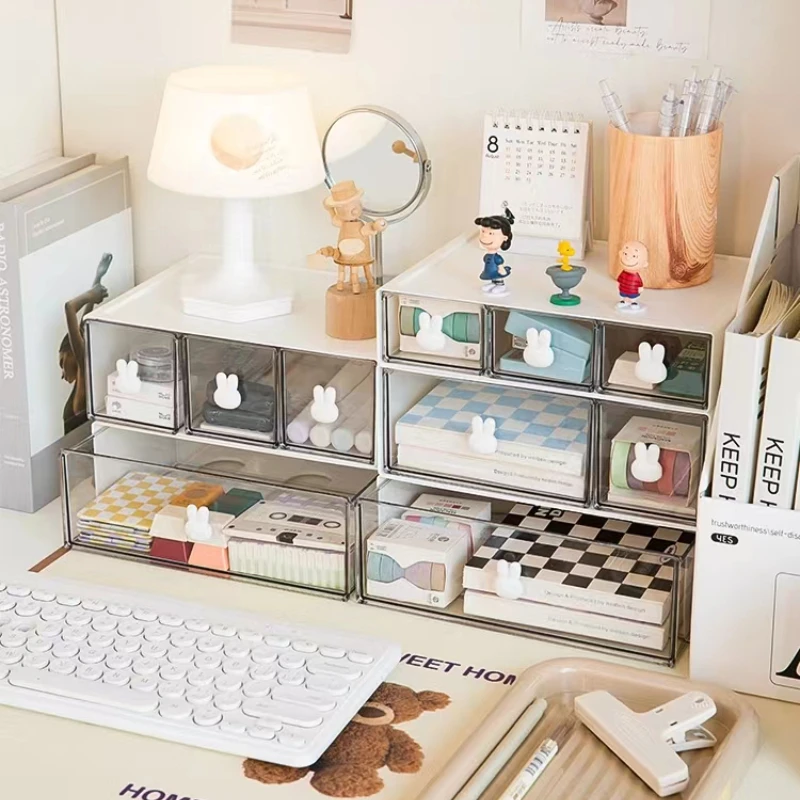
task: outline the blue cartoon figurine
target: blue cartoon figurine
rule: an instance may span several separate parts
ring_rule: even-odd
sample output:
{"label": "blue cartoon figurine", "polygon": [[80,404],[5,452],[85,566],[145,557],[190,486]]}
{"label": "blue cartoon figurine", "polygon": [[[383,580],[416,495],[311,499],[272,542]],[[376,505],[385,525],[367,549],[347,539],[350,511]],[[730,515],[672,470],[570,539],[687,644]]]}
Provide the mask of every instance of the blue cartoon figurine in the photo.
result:
{"label": "blue cartoon figurine", "polygon": [[513,236],[511,227],[516,219],[510,210],[506,208],[504,214],[479,218],[475,219],[475,224],[480,227],[479,245],[485,252],[483,270],[480,275],[480,279],[486,282],[482,291],[498,295],[505,295],[508,291],[504,280],[511,275],[511,267],[504,264],[504,260],[499,251],[505,251],[510,248]]}

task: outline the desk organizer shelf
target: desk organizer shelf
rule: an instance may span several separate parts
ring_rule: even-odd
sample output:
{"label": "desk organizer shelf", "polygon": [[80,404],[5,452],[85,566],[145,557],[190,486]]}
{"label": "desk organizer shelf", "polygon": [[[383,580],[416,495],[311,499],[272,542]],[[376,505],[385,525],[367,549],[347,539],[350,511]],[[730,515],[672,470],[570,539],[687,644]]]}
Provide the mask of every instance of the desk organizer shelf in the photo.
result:
{"label": "desk organizer shelf", "polygon": [[62,453],[66,544],[186,568],[199,569],[235,577],[267,580],[288,587],[319,591],[346,598],[355,585],[354,558],[356,544],[354,498],[374,479],[370,472],[360,469],[287,458],[200,442],[190,437],[159,436],[130,429],[100,427],[90,438]]}
{"label": "desk organizer shelf", "polygon": [[554,638],[671,665],[687,640],[694,539],[692,531],[611,519],[599,515],[454,493],[434,492],[427,486],[385,479],[367,488],[358,498],[361,565],[361,600],[419,613],[443,615],[454,620],[491,629]]}

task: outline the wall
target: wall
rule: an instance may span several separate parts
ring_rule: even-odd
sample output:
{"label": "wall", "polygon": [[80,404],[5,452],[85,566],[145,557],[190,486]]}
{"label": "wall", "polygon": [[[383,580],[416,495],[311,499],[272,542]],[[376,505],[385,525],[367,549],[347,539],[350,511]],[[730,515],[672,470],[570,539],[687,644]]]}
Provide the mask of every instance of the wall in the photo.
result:
{"label": "wall", "polygon": [[[419,130],[434,161],[434,188],[422,212],[387,234],[388,257],[402,266],[472,224],[477,201],[483,111],[495,107],[568,108],[596,120],[596,208],[599,233],[605,233],[604,116],[596,85],[599,78],[609,77],[631,110],[655,107],[668,82],[680,82],[693,64],[681,59],[587,55],[520,43],[520,2],[543,4],[544,0],[358,0],[350,56],[238,46],[229,44],[230,0],[58,0],[64,115],[65,145],[69,153],[94,149],[106,156],[130,155],[134,172],[136,241],[139,277],[147,277],[190,251],[218,251],[219,215],[216,202],[174,195],[147,184],[145,172],[165,77],[173,70],[205,63],[233,62],[277,65],[304,75],[312,90],[321,131],[343,109],[362,103],[380,104],[399,112]],[[800,110],[795,83],[800,72],[800,4],[795,0],[774,0],[768,4],[739,0],[713,0],[709,62],[699,65],[706,72],[716,61],[735,79],[739,92],[726,116],[723,187],[720,211],[719,250],[744,254],[749,251],[771,174],[800,147]],[[319,204],[325,192],[321,189],[304,196],[263,202],[258,252],[291,259],[331,242],[335,234]]]}
{"label": "wall", "polygon": [[54,4],[53,0],[0,0],[0,178],[49,157],[61,154],[61,132],[58,81],[58,67]]}

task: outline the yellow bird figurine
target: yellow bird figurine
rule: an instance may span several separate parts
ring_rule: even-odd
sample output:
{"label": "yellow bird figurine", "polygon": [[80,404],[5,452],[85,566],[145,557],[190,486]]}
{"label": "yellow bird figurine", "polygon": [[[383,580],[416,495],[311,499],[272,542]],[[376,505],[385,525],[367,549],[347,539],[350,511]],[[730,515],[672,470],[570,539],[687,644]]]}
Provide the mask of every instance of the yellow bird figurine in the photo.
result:
{"label": "yellow bird figurine", "polygon": [[561,269],[564,271],[570,271],[573,269],[568,260],[575,255],[575,250],[569,241],[563,240],[558,243],[558,252],[561,257]]}

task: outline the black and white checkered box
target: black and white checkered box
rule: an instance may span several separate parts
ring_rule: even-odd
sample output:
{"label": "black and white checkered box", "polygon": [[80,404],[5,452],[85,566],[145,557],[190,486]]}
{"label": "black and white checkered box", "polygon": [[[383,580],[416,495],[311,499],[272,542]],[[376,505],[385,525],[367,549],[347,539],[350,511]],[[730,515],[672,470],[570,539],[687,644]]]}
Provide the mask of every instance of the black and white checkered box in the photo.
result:
{"label": "black and white checkered box", "polygon": [[517,504],[502,522],[505,527],[498,527],[468,563],[464,572],[464,588],[490,593],[496,590],[497,560],[520,562],[523,593],[520,602],[527,600],[660,625],[670,616],[676,585],[676,559],[682,559],[694,545],[694,533],[674,529],[610,519],[590,514]]}

